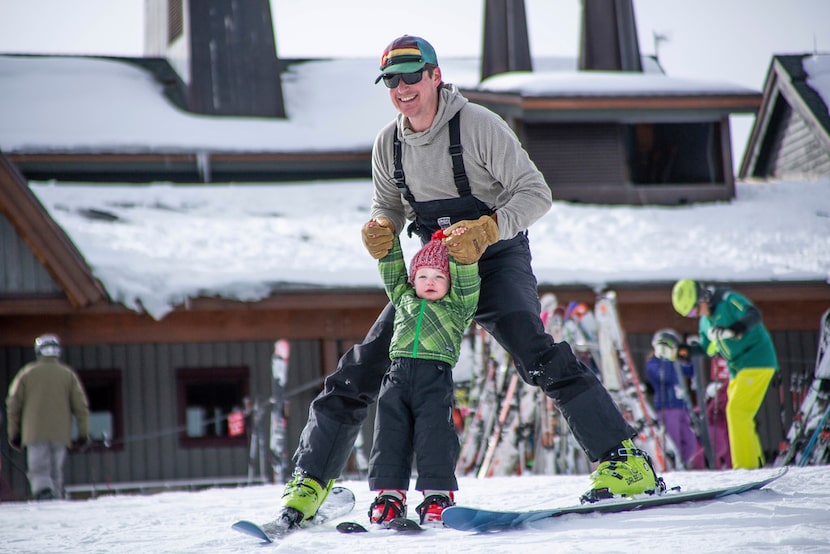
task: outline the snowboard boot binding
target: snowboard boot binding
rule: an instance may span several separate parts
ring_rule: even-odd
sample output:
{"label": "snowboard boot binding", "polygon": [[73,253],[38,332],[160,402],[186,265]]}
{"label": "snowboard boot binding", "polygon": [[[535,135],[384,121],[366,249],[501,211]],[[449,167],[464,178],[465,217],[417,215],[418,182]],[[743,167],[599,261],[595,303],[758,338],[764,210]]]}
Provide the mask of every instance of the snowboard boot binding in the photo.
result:
{"label": "snowboard boot binding", "polygon": [[590,503],[605,499],[616,497],[629,497],[639,494],[661,494],[666,491],[666,486],[662,478],[657,476],[649,457],[646,452],[635,447],[630,439],[622,442],[619,447],[615,448],[603,457],[595,471],[591,475],[592,482],[591,489],[580,497],[581,503]]}

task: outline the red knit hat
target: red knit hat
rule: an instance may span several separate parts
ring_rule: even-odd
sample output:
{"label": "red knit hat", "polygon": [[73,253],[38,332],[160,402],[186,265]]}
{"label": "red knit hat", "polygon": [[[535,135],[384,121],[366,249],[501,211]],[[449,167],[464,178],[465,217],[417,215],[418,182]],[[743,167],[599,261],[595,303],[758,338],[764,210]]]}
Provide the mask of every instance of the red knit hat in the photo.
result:
{"label": "red knit hat", "polygon": [[447,246],[443,242],[444,235],[443,230],[438,230],[432,235],[431,240],[418,251],[413,257],[410,266],[410,281],[414,282],[417,270],[425,267],[439,270],[449,278],[449,254]]}

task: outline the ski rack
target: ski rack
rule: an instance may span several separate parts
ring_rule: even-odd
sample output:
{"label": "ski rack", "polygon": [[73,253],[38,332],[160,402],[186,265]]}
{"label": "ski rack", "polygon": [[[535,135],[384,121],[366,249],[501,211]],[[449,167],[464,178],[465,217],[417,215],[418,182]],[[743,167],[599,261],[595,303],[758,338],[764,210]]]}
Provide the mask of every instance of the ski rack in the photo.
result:
{"label": "ski rack", "polygon": [[[459,475],[474,475],[480,478],[505,475],[515,475],[530,471],[537,474],[581,474],[591,472],[592,465],[553,402],[537,388],[526,384],[519,378],[511,358],[495,340],[483,330],[479,329],[472,334],[475,354],[472,383],[468,394],[469,408],[460,437],[462,445],[456,468]],[[670,452],[679,460],[676,449],[668,437],[664,437],[654,411],[646,398],[616,310],[616,294],[612,291],[599,294],[594,310],[583,313],[581,321],[569,321],[561,307],[552,304],[543,318],[546,330],[558,343],[565,339],[576,344],[575,353],[583,362],[595,369],[624,416],[640,434],[641,447],[650,453],[659,471],[670,470],[666,453]]]}

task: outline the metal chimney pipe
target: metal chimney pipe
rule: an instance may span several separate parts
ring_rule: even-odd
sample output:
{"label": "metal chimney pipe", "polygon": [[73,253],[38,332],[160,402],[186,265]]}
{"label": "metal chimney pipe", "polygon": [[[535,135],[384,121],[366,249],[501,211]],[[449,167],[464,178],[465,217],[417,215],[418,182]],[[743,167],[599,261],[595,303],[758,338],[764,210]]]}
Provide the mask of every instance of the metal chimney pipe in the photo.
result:
{"label": "metal chimney pipe", "polygon": [[485,9],[482,58],[481,65],[481,81],[492,75],[513,71],[528,71],[532,70],[524,0],[485,0]]}
{"label": "metal chimney pipe", "polygon": [[581,38],[578,69],[583,70],[598,70],[643,72],[635,18],[632,0],[583,0],[583,6],[581,26]]}

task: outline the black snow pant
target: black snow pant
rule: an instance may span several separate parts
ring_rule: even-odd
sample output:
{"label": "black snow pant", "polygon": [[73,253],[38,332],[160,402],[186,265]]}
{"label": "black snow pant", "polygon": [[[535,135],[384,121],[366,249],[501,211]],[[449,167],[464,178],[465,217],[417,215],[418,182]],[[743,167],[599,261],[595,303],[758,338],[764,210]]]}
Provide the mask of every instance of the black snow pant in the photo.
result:
{"label": "black snow pant", "polygon": [[407,358],[395,358],[383,379],[378,400],[373,443],[369,467],[369,485],[371,490],[390,489],[408,490],[414,455],[418,476],[415,488],[422,491],[426,489],[458,490],[455,468],[460,448],[458,437],[452,419],[452,412],[454,391],[451,366],[445,362]]}
{"label": "black snow pant", "polygon": [[[541,387],[544,393],[555,401],[574,435],[591,460],[597,460],[624,440],[635,436],[636,432],[624,419],[607,391],[592,371],[577,360],[567,342],[556,343],[544,330],[541,320],[536,279],[531,270],[531,256],[526,234],[522,234],[512,239],[498,242],[487,249],[479,262],[481,293],[475,321],[491,334],[510,354],[522,379],[529,384]],[[376,400],[382,380],[390,365],[388,352],[393,329],[394,309],[390,303],[383,310],[363,341],[343,355],[335,372],[326,379],[324,389],[311,404],[308,419],[293,459],[299,468],[322,480],[338,478],[346,464],[358,433],[372,403]]]}

